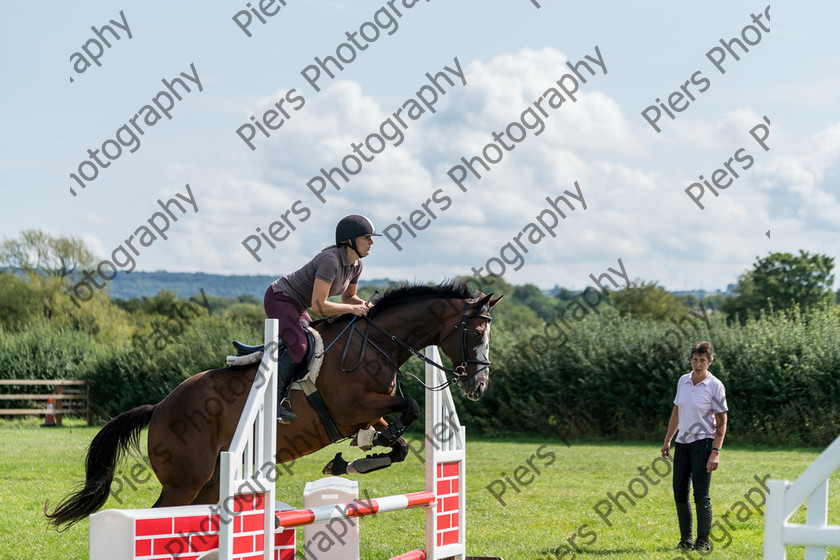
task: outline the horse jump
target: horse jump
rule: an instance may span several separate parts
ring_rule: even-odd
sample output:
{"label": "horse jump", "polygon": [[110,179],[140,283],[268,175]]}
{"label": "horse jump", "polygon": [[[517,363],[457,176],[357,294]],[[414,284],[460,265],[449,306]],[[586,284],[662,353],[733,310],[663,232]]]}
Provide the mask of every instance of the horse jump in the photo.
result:
{"label": "horse jump", "polygon": [[[277,339],[277,320],[266,320],[266,350],[259,368],[262,383],[253,383],[229,450],[221,454],[220,504],[153,508],[138,510],[107,510],[90,516],[90,560],[293,560],[295,552],[295,527],[330,519],[358,517],[413,507],[426,507],[426,546],[397,557],[402,560],[421,559],[465,558],[464,427],[460,425],[448,388],[443,391],[426,391],[426,490],[420,492],[346,504],[299,510],[275,512],[275,481],[276,426],[273,413],[276,408],[276,359],[269,350]],[[445,373],[427,363],[426,386],[433,387],[446,381]],[[431,439],[444,423],[456,426],[450,438]],[[431,360],[440,361],[437,349],[429,346],[425,353]]]}

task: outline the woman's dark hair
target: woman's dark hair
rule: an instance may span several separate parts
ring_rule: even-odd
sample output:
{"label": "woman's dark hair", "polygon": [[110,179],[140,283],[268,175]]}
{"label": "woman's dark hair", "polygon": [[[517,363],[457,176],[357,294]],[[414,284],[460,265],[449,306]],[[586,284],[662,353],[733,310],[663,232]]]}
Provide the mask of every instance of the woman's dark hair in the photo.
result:
{"label": "woman's dark hair", "polygon": [[703,341],[698,343],[693,346],[691,352],[690,357],[697,355],[701,355],[707,357],[710,363],[714,361],[714,354],[711,343]]}

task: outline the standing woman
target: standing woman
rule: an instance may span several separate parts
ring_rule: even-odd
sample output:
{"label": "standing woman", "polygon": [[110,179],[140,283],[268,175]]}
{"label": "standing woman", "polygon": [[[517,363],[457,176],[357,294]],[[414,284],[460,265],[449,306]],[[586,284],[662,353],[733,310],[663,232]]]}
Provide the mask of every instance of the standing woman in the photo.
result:
{"label": "standing woman", "polygon": [[[280,337],[287,347],[278,362],[278,421],[289,424],[297,416],[282,406],[296,366],[306,355],[307,341],[301,322],[308,324],[312,321],[306,309],[313,308],[320,314],[329,316],[350,313],[361,317],[368,312],[367,304],[356,295],[358,282],[363,266],[361,259],[369,254],[373,243],[372,236],[378,236],[371,221],[362,215],[350,215],[340,219],[335,232],[335,244],[324,249],[303,267],[274,281],[265,292],[264,305],[267,317],[278,319]],[[329,301],[328,297],[341,295],[341,303]]]}
{"label": "standing woman", "polygon": [[[690,355],[692,371],[679,379],[674,404],[661,453],[663,457],[668,457],[672,440],[679,429],[680,434],[676,441],[673,462],[673,488],[681,537],[678,545],[678,549],[710,550],[709,534],[711,529],[712,511],[709,494],[712,471],[718,469],[720,452],[725,437],[728,412],[724,384],[709,372],[708,368],[714,359],[712,347],[709,342],[700,342],[693,347]],[[693,494],[697,516],[697,540],[692,540],[692,514],[689,502],[689,485],[693,486]]]}

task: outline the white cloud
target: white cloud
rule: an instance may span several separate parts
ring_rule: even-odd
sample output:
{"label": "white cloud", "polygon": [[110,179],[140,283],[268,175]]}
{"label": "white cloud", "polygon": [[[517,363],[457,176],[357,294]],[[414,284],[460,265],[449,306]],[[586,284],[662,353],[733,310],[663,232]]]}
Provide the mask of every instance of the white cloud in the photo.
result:
{"label": "white cloud", "polygon": [[[763,115],[758,114],[754,109],[740,108],[726,112],[721,118],[714,121],[681,118],[670,124],[665,132],[667,140],[673,139],[685,146],[720,152],[722,157],[728,158],[733,152],[742,147],[748,147],[751,154],[761,150],[749,134],[750,130],[758,124],[764,124]],[[777,126],[771,128],[777,129]]]}
{"label": "white cloud", "polygon": [[[701,212],[683,191],[695,177],[658,160],[652,150],[668,143],[688,149],[698,163],[726,157],[751,141],[749,131],[762,117],[750,109],[734,109],[715,121],[679,120],[663,138],[652,137],[644,127],[629,124],[616,101],[600,90],[597,75],[577,93],[579,101],[551,110],[539,137],[531,132],[488,171],[476,163],[481,179],[468,175],[463,193],[445,174],[454,166],[481,153],[486,145],[537,100],[567,69],[563,53],[548,48],[501,55],[488,61],[472,61],[466,67],[468,87],[453,87],[447,94],[445,108],[408,123],[403,145],[388,147],[338,190],[327,185],[322,205],[304,185],[323,168],[333,168],[384,121],[394,111],[366,94],[356,82],[337,81],[287,122],[279,137],[260,146],[265,178],[254,182],[229,180],[218,188],[247,202],[234,214],[239,219],[250,217],[250,228],[270,223],[298,197],[310,208],[314,217],[282,246],[282,263],[300,266],[331,238],[333,225],[341,216],[355,211],[370,216],[381,230],[402,231],[400,252],[386,239],[379,239],[367,263],[367,274],[428,280],[469,273],[472,266],[484,266],[547,206],[546,196],[557,197],[578,181],[588,206],[585,211],[579,207],[556,227],[556,236],[529,247],[525,265],[509,279],[548,287],[557,283],[583,288],[592,272],[621,258],[634,268],[633,277],[655,280],[667,278],[721,287],[734,280],[762,249],[764,227],[772,223],[774,202],[769,194],[780,190],[812,201],[798,201],[793,207],[822,217],[837,201],[821,187],[824,173],[836,165],[840,131],[831,127],[814,138],[804,153],[750,150],[758,163],[729,189],[702,199],[707,209]],[[412,236],[405,227],[396,225],[398,215],[404,222],[425,203],[437,217]],[[229,261],[247,267],[252,257],[227,243],[234,256]],[[448,210],[429,198],[438,188],[450,199]],[[773,144],[785,144],[783,129],[773,129]],[[696,270],[703,258],[714,259],[716,266]],[[237,244],[247,232],[236,226]],[[223,208],[210,206],[207,212],[221,214]],[[204,227],[214,227],[213,219],[202,222]],[[225,219],[219,219],[218,228],[224,230]]]}
{"label": "white cloud", "polygon": [[773,206],[774,213],[786,217],[797,217],[806,229],[813,228],[817,229],[832,228],[836,231],[840,224],[840,202],[838,202],[838,171],[840,171],[840,124],[834,124],[817,133],[801,145],[775,153],[769,162],[759,167],[759,189],[766,193]]}
{"label": "white cloud", "polygon": [[[763,234],[768,228],[793,238],[791,250],[807,246],[801,230],[814,222],[837,229],[837,197],[825,184],[837,176],[840,147],[840,125],[827,128],[803,143],[787,135],[785,127],[774,125],[770,153],[761,152],[748,132],[762,117],[749,108],[733,110],[712,121],[679,119],[660,136],[626,119],[618,102],[599,88],[604,76],[596,76],[578,92],[578,101],[550,111],[539,137],[531,131],[488,170],[474,163],[483,178],[467,176],[464,193],[446,176],[449,169],[476,155],[535,101],[568,70],[564,54],[550,48],[524,51],[466,64],[467,86],[452,87],[436,114],[426,113],[417,121],[408,120],[402,144],[391,142],[346,183],[336,175],[341,190],[326,185],[323,205],[305,185],[322,170],[340,166],[343,158],[393,114],[399,103],[376,100],[354,81],[336,81],[297,112],[270,138],[257,138],[257,151],[232,169],[169,169],[174,180],[189,174],[191,184],[201,186],[200,220],[188,219],[176,226],[184,231],[155,255],[161,269],[280,274],[299,267],[331,241],[336,221],[350,212],[370,216],[380,231],[401,232],[399,252],[386,238],[377,238],[372,256],[366,260],[366,277],[434,281],[469,273],[472,267],[483,267],[547,207],[547,203],[579,184],[588,208],[575,207],[550,235],[535,246],[520,238],[528,250],[519,272],[507,266],[507,281],[582,288],[621,257],[632,278],[670,282],[669,288],[723,288],[770,246]],[[704,196],[701,212],[683,191],[700,173],[707,176],[739,147],[749,144],[757,163],[728,189]],[[274,249],[262,244],[259,265],[241,244],[244,239],[283,217],[298,200],[312,215]],[[402,224],[428,210],[437,218],[419,219],[414,238]],[[256,102],[248,114],[261,114],[283,91]],[[662,156],[681,152],[692,167],[686,169]],[[810,250],[830,251],[821,245]]]}

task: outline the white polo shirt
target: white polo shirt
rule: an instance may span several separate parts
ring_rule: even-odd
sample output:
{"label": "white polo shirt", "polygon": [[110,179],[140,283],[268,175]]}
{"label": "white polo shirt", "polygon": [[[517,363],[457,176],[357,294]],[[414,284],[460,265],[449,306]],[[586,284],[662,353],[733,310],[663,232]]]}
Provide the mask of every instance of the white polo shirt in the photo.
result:
{"label": "white polo shirt", "polygon": [[692,373],[684,374],[679,380],[674,403],[678,408],[678,414],[679,430],[676,441],[680,443],[690,443],[701,439],[714,438],[716,425],[714,413],[728,412],[724,384],[710,373],[705,379],[696,385],[691,381]]}

